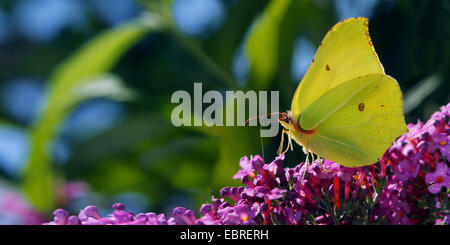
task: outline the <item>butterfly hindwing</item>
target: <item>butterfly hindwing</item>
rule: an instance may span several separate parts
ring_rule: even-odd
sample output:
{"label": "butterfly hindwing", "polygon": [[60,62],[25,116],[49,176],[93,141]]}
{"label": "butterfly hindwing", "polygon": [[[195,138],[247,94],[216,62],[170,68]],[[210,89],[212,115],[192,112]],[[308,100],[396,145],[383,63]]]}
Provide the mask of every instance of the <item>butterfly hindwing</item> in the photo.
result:
{"label": "butterfly hindwing", "polygon": [[307,148],[311,150],[322,157],[349,167],[367,165],[376,162],[398,136],[406,132],[406,126],[403,115],[401,90],[394,78],[381,74],[370,74],[353,79],[330,90],[308,107],[302,114],[300,121],[302,127],[313,127],[315,131],[314,136],[309,140]]}

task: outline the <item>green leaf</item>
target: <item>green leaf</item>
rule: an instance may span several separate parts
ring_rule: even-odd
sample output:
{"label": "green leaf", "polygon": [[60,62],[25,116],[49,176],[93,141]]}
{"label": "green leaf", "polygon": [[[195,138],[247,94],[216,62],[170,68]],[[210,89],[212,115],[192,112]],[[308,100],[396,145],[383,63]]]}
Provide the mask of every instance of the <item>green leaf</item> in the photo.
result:
{"label": "green leaf", "polygon": [[[232,176],[240,169],[239,162],[242,157],[246,155],[250,158],[250,155],[263,155],[261,152],[261,139],[259,133],[259,127],[252,127],[237,126],[233,127],[221,127],[224,129],[220,132],[219,139],[219,157],[214,167],[214,170],[212,176],[212,186],[218,189],[222,188],[225,186],[234,186],[242,184],[237,180],[233,180]],[[231,100],[224,105],[226,111],[228,111],[228,107],[234,107],[234,114],[235,124],[237,121],[237,105],[238,104]]]}
{"label": "green leaf", "polygon": [[234,54],[241,43],[249,27],[254,19],[264,8],[267,4],[268,0],[248,0],[246,1],[239,1],[235,3],[225,2],[225,4],[231,5],[228,11],[228,16],[226,19],[224,24],[214,33],[207,39],[203,46],[204,46],[205,50],[217,64],[227,71],[231,71]]}
{"label": "green leaf", "polygon": [[183,136],[173,131],[173,126],[168,121],[164,120],[158,115],[150,113],[137,113],[127,118],[117,126],[99,135],[97,135],[77,146],[74,151],[74,155],[65,166],[66,176],[69,178],[75,178],[83,173],[91,171],[96,164],[111,158],[118,158],[126,156],[133,157],[139,155],[149,147],[162,144],[176,136],[181,137]]}
{"label": "green leaf", "polygon": [[51,148],[51,143],[56,136],[61,125],[71,107],[80,102],[83,96],[74,96],[75,91],[79,88],[97,80],[93,79],[111,68],[127,49],[140,40],[144,35],[158,25],[149,26],[142,21],[136,21],[106,31],[100,34],[80,49],[71,57],[60,65],[51,77],[49,82],[48,95],[48,99],[42,114],[30,131],[30,137],[31,149],[28,162],[24,174],[24,181],[23,185],[24,191],[29,200],[38,210],[47,211],[54,209],[55,193],[53,182],[53,174],[51,166],[51,158],[49,153]]}
{"label": "green leaf", "polygon": [[275,74],[278,67],[278,48],[281,24],[285,14],[291,3],[291,0],[286,0],[280,1],[276,0],[272,0],[266,8],[263,14],[255,24],[246,42],[245,47],[246,54],[250,62],[250,83],[253,88],[265,89],[269,87],[269,83]]}
{"label": "green leaf", "polygon": [[275,90],[279,90],[282,95],[280,99],[280,105],[288,107],[291,103],[292,97],[302,77],[292,78],[291,72],[292,66],[291,64],[294,52],[295,42],[298,38],[303,37],[313,42],[317,47],[330,27],[335,24],[335,16],[332,4],[326,1],[319,3],[315,1],[293,1],[286,12],[283,20],[281,24],[282,27],[279,34],[278,53],[278,68],[277,73],[272,80]]}
{"label": "green leaf", "polygon": [[135,162],[131,162],[128,158],[115,157],[117,158],[112,158],[100,163],[90,171],[85,173],[83,176],[84,179],[87,179],[94,189],[100,190],[104,193],[111,195],[129,191],[144,192],[146,189],[147,181],[147,175],[139,167]]}
{"label": "green leaf", "polygon": [[440,86],[442,81],[441,77],[437,74],[434,74],[427,77],[418,83],[413,87],[406,92],[404,96],[404,108],[405,114],[407,114],[414,110],[424,99],[435,91]]}
{"label": "green leaf", "polygon": [[136,92],[131,89],[126,87],[122,80],[118,76],[109,73],[105,73],[77,87],[70,92],[72,92],[70,96],[72,96],[78,101],[85,100],[98,97],[109,98],[118,101],[128,101],[136,98],[137,96]]}
{"label": "green leaf", "polygon": [[233,175],[237,173],[240,168],[239,162],[242,157],[247,155],[250,159],[250,155],[261,155],[260,137],[257,133],[256,126],[255,128],[233,127],[228,127],[227,135],[221,137],[219,143],[219,158],[214,168],[212,180],[212,186],[218,189],[228,186],[232,186],[241,185],[240,181],[232,179]]}

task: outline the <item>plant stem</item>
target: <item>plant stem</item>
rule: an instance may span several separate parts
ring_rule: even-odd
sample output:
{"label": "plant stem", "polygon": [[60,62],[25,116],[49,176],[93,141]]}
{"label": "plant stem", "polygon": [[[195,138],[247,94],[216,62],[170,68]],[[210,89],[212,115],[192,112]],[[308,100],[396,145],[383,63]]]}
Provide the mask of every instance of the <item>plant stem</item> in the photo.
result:
{"label": "plant stem", "polygon": [[185,49],[205,66],[212,73],[227,85],[229,88],[234,89],[238,88],[237,82],[235,80],[229,73],[225,71],[213,60],[195,43],[190,39],[181,33],[177,28],[171,12],[171,6],[170,1],[152,2],[144,2],[143,0],[142,4],[152,13],[158,16],[162,26],[161,30],[165,31],[175,38]]}
{"label": "plant stem", "polygon": [[220,67],[218,66],[216,62],[211,59],[202,49],[191,40],[184,36],[179,31],[174,28],[170,28],[169,33],[188,51],[195,57],[216,76],[231,88],[238,88],[237,84],[234,78]]}

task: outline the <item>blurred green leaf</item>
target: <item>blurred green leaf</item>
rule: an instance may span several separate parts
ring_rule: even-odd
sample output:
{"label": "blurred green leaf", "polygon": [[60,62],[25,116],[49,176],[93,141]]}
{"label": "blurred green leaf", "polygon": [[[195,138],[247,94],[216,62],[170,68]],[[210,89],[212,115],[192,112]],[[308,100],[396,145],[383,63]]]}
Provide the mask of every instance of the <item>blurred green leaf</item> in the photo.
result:
{"label": "blurred green leaf", "polygon": [[[259,127],[237,126],[229,127],[223,127],[223,129],[219,137],[219,156],[217,161],[215,164],[211,180],[211,184],[214,188],[219,189],[223,188],[225,186],[232,186],[240,183],[238,181],[231,178],[240,168],[239,161],[243,156],[261,154],[261,147],[260,142]],[[235,124],[237,121],[237,106],[243,106],[239,105],[232,100],[225,103],[224,109],[226,113],[230,107],[234,106],[234,114]],[[213,129],[218,126],[214,126],[210,128]]]}
{"label": "blurred green leaf", "polygon": [[150,148],[140,159],[140,163],[145,167],[151,176],[158,176],[166,179],[175,187],[179,189],[188,189],[208,187],[212,177],[210,174],[218,155],[218,140],[210,137],[199,136],[189,137],[177,138],[162,145]]}
{"label": "blurred green leaf", "polygon": [[409,114],[413,110],[428,96],[436,90],[440,85],[442,80],[440,76],[436,74],[429,76],[422,80],[413,87],[406,92],[404,96],[404,110],[405,114]]}
{"label": "blurred green leaf", "polygon": [[118,76],[109,73],[105,73],[87,82],[76,87],[69,96],[73,96],[77,101],[86,100],[91,98],[100,97],[108,98],[113,99],[119,101],[125,101],[135,99],[137,96],[136,92],[126,87],[122,80]]}
{"label": "blurred green leaf", "polygon": [[119,58],[130,47],[142,38],[144,35],[157,26],[152,26],[152,28],[140,21],[136,21],[105,31],[84,46],[71,57],[60,65],[51,76],[48,91],[48,98],[42,114],[32,129],[30,133],[31,150],[28,163],[25,169],[23,187],[26,194],[32,204],[38,209],[42,211],[51,211],[54,207],[54,197],[55,193],[53,183],[53,174],[51,166],[51,159],[50,154],[52,141],[58,133],[59,128],[70,108],[80,101],[81,96],[73,96],[73,92],[81,86],[96,81],[93,79],[111,68]]}
{"label": "blurred green leaf", "polygon": [[[229,100],[224,103],[226,103],[217,113],[223,115],[222,122],[224,126],[218,126],[214,125],[210,126],[205,125],[192,127],[184,127],[185,130],[193,132],[202,133],[217,139],[217,144],[209,143],[209,149],[203,152],[209,152],[213,151],[217,157],[214,162],[210,161],[208,165],[213,166],[210,180],[210,187],[215,190],[219,190],[225,186],[234,186],[240,182],[231,178],[239,170],[239,161],[243,156],[261,154],[261,141],[259,133],[259,127],[237,126],[226,126],[226,117],[228,116],[227,111],[233,111],[234,125],[237,125],[238,106],[248,106],[239,104],[234,100]],[[198,116],[191,110],[191,120]],[[177,152],[185,158],[188,154]],[[248,109],[245,109],[248,117]],[[198,175],[202,176],[200,170]],[[234,109],[230,110],[230,107],[234,107]],[[168,162],[166,163],[169,165],[172,163]],[[186,145],[184,148],[188,148]]]}
{"label": "blurred green leaf", "polygon": [[177,29],[173,27],[170,32],[174,38],[178,41],[179,44],[183,47],[194,57],[201,62],[204,67],[220,81],[229,88],[237,88],[236,82],[229,72],[223,69],[210,57],[205,53],[198,43],[194,40],[183,35]]}
{"label": "blurred green leaf", "polygon": [[228,11],[228,16],[223,25],[205,41],[204,46],[206,51],[217,63],[220,66],[227,71],[231,71],[233,57],[237,49],[241,43],[253,20],[267,4],[268,0],[247,0],[243,1],[238,1],[237,3],[233,3],[230,1],[226,1],[225,4],[231,5]]}
{"label": "blurred green leaf", "polygon": [[[82,173],[90,171],[94,167],[96,163],[115,157],[122,157],[125,155],[131,156],[145,152],[150,147],[161,144],[179,134],[170,130],[172,126],[168,122],[153,114],[137,114],[128,118],[115,127],[99,135],[95,136],[82,144],[78,145],[71,160],[66,165],[67,176],[74,178]],[[144,148],[142,151],[140,148]]]}
{"label": "blurred green leaf", "polygon": [[329,1],[321,1],[320,4],[316,1],[293,1],[286,13],[281,25],[282,27],[279,34],[278,55],[278,68],[277,73],[272,81],[273,87],[280,91],[281,98],[280,105],[288,107],[291,103],[292,97],[302,77],[292,78],[292,62],[294,53],[295,41],[301,37],[309,40],[318,46],[328,30],[335,24],[335,17],[333,9]]}
{"label": "blurred green leaf", "polygon": [[250,63],[250,83],[252,88],[267,89],[270,81],[273,77],[278,67],[278,51],[279,37],[281,28],[281,24],[284,16],[291,3],[291,0],[276,1],[278,0],[272,0],[266,8],[253,27],[245,45],[245,50]]}
{"label": "blurred green leaf", "polygon": [[143,192],[146,188],[147,182],[145,173],[134,163],[130,162],[128,158],[115,157],[103,162],[85,174],[88,181],[93,187],[95,189],[101,190],[111,195],[132,190],[139,192]]}
{"label": "blurred green leaf", "polygon": [[237,180],[233,180],[232,177],[239,169],[239,161],[243,156],[258,155],[256,154],[262,155],[261,152],[260,137],[257,132],[257,127],[249,128],[251,127],[228,127],[227,135],[221,137],[219,144],[219,158],[214,168],[212,175],[212,186],[218,190],[226,186],[235,186],[241,183]]}
{"label": "blurred green leaf", "polygon": [[[67,163],[65,170],[68,178],[80,178],[88,180],[94,187],[100,190],[106,189],[109,194],[115,194],[121,191],[137,191],[147,195],[157,207],[164,205],[164,201],[172,195],[182,191],[190,190],[190,194],[198,195],[194,199],[200,203],[203,197],[208,193],[213,176],[209,174],[213,169],[218,156],[218,139],[207,136],[183,127],[177,128],[170,124],[170,121],[163,120],[161,116],[153,115],[138,115],[124,121],[118,126],[79,145],[74,152],[75,156]],[[126,165],[134,168],[146,177],[143,185],[138,186],[131,180],[126,182],[124,177],[119,177],[124,186],[119,186],[113,179],[105,178],[94,178],[98,175],[112,175],[119,174],[114,170],[106,170],[111,163],[112,168],[117,168],[115,159],[122,159],[121,165],[124,169]]]}

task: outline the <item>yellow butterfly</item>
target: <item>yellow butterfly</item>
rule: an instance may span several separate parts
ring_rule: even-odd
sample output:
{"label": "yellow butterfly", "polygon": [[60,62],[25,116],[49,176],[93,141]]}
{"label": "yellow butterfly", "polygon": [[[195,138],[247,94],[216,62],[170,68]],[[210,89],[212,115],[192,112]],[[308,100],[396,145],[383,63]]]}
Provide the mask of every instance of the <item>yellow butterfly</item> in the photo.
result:
{"label": "yellow butterfly", "polygon": [[398,84],[395,79],[385,74],[384,69],[375,51],[368,32],[368,18],[358,17],[344,20],[336,24],[327,34],[319,47],[310,67],[304,76],[294,95],[291,106],[291,111],[280,114],[279,121],[283,127],[282,136],[279,153],[282,151],[284,134],[288,134],[289,139],[286,151],[292,147],[291,139],[303,147],[308,164],[309,154],[314,160],[314,154],[347,167],[357,167],[369,165],[377,162],[396,138],[407,131],[403,114],[402,95]]}

